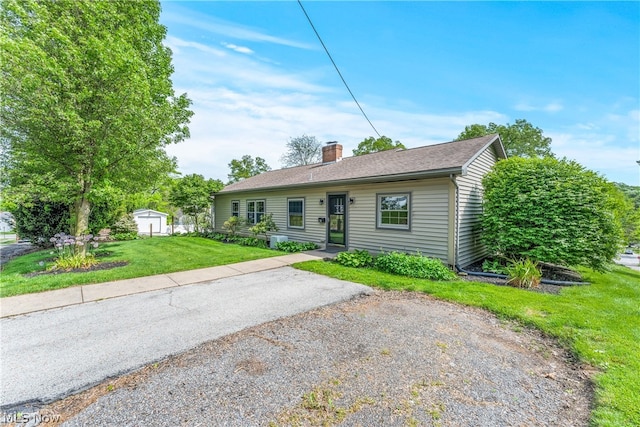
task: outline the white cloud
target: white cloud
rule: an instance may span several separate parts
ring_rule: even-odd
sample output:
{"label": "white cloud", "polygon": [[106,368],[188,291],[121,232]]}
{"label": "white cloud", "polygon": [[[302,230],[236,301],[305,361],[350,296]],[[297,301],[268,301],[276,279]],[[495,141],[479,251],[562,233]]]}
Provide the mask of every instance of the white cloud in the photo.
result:
{"label": "white cloud", "polygon": [[254,51],[247,47],[235,45],[230,43],[222,42],[221,44],[227,48],[243,54],[252,54],[255,52]]}
{"label": "white cloud", "polygon": [[313,83],[313,72],[295,74],[289,71],[281,69],[272,64],[266,64],[247,55],[232,55],[222,50],[199,43],[184,40],[174,37],[167,37],[167,44],[173,51],[173,62],[175,69],[174,80],[177,86],[182,86],[186,88],[190,95],[200,90],[201,86],[208,88],[219,86],[236,86],[250,91],[253,87],[291,90],[314,93],[328,89]]}
{"label": "white cloud", "polygon": [[309,44],[267,34],[259,29],[252,28],[223,20],[207,15],[205,20],[188,9],[179,6],[177,2],[173,2],[165,5],[163,9],[162,18],[163,23],[171,23],[184,25],[194,29],[198,29],[213,34],[222,35],[226,38],[230,38],[249,41],[269,43],[303,49],[317,49],[316,47]]}
{"label": "white cloud", "polygon": [[[359,142],[374,133],[353,102],[346,98],[337,102],[319,95],[300,92],[285,92],[264,90],[244,93],[221,87],[197,92],[193,97],[195,114],[190,126],[191,139],[179,145],[169,147],[168,152],[178,157],[181,170],[184,174],[197,173],[226,181],[229,170],[228,163],[247,154],[264,158],[273,169],[280,168],[280,157],[284,154],[286,142],[291,138],[305,134],[316,136],[320,142],[336,140],[343,144],[345,156],[349,156]],[[443,115],[376,108],[363,104],[380,132],[402,142],[409,147],[445,142],[454,138],[470,123],[500,120],[505,117],[495,112],[485,111]]]}
{"label": "white cloud", "polygon": [[636,143],[636,146],[640,140],[640,110],[633,109],[624,114],[609,114],[605,116],[605,121],[609,127],[620,129],[625,135],[628,140],[625,142]]}
{"label": "white cloud", "polygon": [[640,159],[640,149],[637,144],[633,146],[621,146],[616,136],[602,133],[561,133],[547,132],[552,139],[552,151],[560,158],[564,157],[576,161],[588,169],[598,172],[606,176],[610,181],[623,182],[633,185],[640,185],[640,172],[636,161]]}
{"label": "white cloud", "polygon": [[[280,168],[279,162],[289,138],[306,134],[316,136],[320,142],[334,140],[343,143],[345,155],[349,155],[361,140],[375,133],[340,85],[326,85],[322,82],[335,71],[328,66],[316,69],[297,67],[295,72],[277,63],[277,58],[262,58],[241,43],[211,41],[215,46],[208,45],[202,40],[214,40],[211,34],[223,34],[225,39],[271,43],[307,49],[307,45],[265,34],[260,31],[211,18],[207,23],[197,16],[176,14],[180,7],[171,3],[172,12],[165,20],[182,23],[206,32],[197,42],[169,36],[166,43],[174,52],[173,62],[176,72],[173,79],[177,93],[187,92],[193,103],[194,116],[190,125],[191,139],[168,149],[169,154],[178,156],[182,173],[199,173],[209,177],[227,180],[229,162],[246,154],[263,157],[272,168]],[[620,108],[609,108],[617,114],[604,114],[594,117],[586,106],[565,107],[561,100],[523,101],[515,106],[514,110],[542,114],[557,121],[555,127],[545,125],[545,134],[553,138],[552,149],[559,157],[565,156],[605,175],[612,180],[638,185],[638,141],[640,130],[640,111],[635,108],[625,112]],[[386,99],[375,94],[359,94],[362,106],[379,132],[412,147],[450,141],[471,123],[507,123],[511,111],[476,110],[438,112],[409,100]],[[564,125],[569,120],[576,124]]]}
{"label": "white cloud", "polygon": [[547,104],[540,106],[535,106],[529,103],[523,102],[516,104],[513,108],[517,111],[523,111],[527,112],[536,111],[541,111],[551,113],[562,111],[564,107],[561,102],[554,101]]}

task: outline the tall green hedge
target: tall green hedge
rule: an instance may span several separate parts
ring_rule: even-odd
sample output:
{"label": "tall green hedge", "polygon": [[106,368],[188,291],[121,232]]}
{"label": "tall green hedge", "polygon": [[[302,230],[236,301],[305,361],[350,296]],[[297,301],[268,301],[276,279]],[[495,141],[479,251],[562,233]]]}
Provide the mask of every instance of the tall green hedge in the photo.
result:
{"label": "tall green hedge", "polygon": [[51,246],[49,239],[56,233],[68,231],[69,227],[70,210],[70,206],[63,203],[36,200],[25,203],[16,206],[12,213],[15,219],[15,228],[16,232],[20,238],[28,239],[33,243],[42,246]]}
{"label": "tall green hedge", "polygon": [[618,199],[617,191],[613,185],[594,172],[587,170],[576,162],[551,158],[535,158],[527,159],[515,157],[498,162],[483,180],[484,191],[483,241],[493,252],[514,258],[527,257],[536,260],[571,266],[584,265],[600,270],[617,255],[621,242],[621,226],[616,214]]}

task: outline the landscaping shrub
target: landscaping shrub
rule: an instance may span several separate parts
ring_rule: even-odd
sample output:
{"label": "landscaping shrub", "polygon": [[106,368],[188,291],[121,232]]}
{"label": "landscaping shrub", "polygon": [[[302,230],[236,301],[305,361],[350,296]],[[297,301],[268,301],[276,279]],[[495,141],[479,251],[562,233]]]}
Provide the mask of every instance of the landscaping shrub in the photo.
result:
{"label": "landscaping shrub", "polygon": [[56,233],[49,241],[53,244],[54,248],[57,252],[57,256],[54,262],[52,269],[60,269],[64,270],[82,268],[86,268],[98,264],[98,262],[91,250],[98,248],[98,243],[91,234],[78,237],[71,236],[64,233]]}
{"label": "landscaping shrub", "polygon": [[529,259],[522,259],[518,260],[512,260],[505,268],[506,274],[510,277],[506,284],[520,288],[536,288],[539,286],[542,275],[541,271],[537,262],[535,262]]}
{"label": "landscaping shrub", "polygon": [[261,234],[264,235],[264,239],[266,242],[267,238],[267,232],[277,232],[279,229],[273,220],[273,217],[271,213],[265,214],[259,222],[253,226],[248,229],[256,237]]}
{"label": "landscaping shrub", "polygon": [[267,248],[267,242],[264,240],[254,237],[235,237],[232,241],[242,246],[247,246],[263,248]]}
{"label": "landscaping shrub", "polygon": [[368,251],[364,250],[355,250],[351,252],[342,252],[338,253],[335,259],[338,263],[344,266],[351,267],[361,268],[362,267],[371,267],[374,262],[374,258]]}
{"label": "landscaping shrub", "polygon": [[419,254],[412,255],[393,251],[393,252],[379,255],[375,260],[375,268],[385,272],[404,276],[434,280],[452,280],[456,278],[456,274],[452,271],[438,259],[425,257]]}
{"label": "landscaping shrub", "polygon": [[20,238],[27,239],[33,243],[40,246],[50,246],[49,237],[60,230],[64,229],[69,230],[70,206],[62,203],[38,201],[35,201],[28,204],[20,204],[12,211],[15,221],[15,230]]}
{"label": "landscaping shrub", "polygon": [[284,241],[276,243],[276,250],[292,253],[310,250],[316,249],[318,247],[315,243],[311,242]]}
{"label": "landscaping shrub", "polygon": [[528,258],[538,261],[571,266],[583,265],[601,270],[614,259],[621,245],[622,233],[618,189],[594,172],[587,170],[576,162],[551,158],[533,158],[527,159],[515,157],[498,162],[483,179],[484,201],[482,224],[483,229],[482,240],[491,252],[513,259]]}
{"label": "landscaping shrub", "polygon": [[237,216],[231,216],[229,219],[224,222],[222,227],[227,231],[229,236],[235,236],[238,230],[238,228],[242,226],[246,221],[243,219]]}
{"label": "landscaping shrub", "polygon": [[221,241],[226,241],[227,237],[229,237],[225,234],[221,233],[214,233],[208,238],[214,239],[212,240],[223,242]]}
{"label": "landscaping shrub", "polygon": [[505,266],[499,259],[495,259],[489,260],[490,259],[485,259],[482,264],[482,271],[497,274],[506,274]]}
{"label": "landscaping shrub", "polygon": [[115,222],[111,228],[111,237],[115,240],[133,240],[138,238],[138,227],[135,221],[132,212],[127,214],[123,215]]}

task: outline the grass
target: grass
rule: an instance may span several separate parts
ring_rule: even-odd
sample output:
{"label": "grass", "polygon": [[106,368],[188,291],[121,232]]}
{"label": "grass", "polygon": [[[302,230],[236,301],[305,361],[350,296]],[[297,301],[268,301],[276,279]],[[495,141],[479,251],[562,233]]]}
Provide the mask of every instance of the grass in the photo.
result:
{"label": "grass", "polygon": [[50,264],[54,255],[48,250],[37,252],[19,257],[6,264],[0,274],[0,297],[5,297],[22,294],[58,289],[76,285],[106,282],[111,281],[228,264],[281,255],[281,252],[265,249],[220,243],[209,239],[194,237],[159,237],[139,240],[105,243],[99,249],[109,252],[108,256],[99,258],[101,262],[127,261],[128,265],[111,269],[76,273],[64,273],[53,275],[43,275],[27,278],[23,274],[44,270],[46,266],[40,266],[41,262]]}
{"label": "grass", "polygon": [[583,271],[584,276],[592,285],[564,288],[559,295],[544,294],[519,289],[465,281],[443,282],[406,278],[368,269],[357,269],[319,261],[310,261],[294,265],[296,268],[384,289],[405,290],[428,293],[438,298],[486,309],[503,318],[515,319],[524,324],[535,327],[556,338],[582,361],[598,368],[599,372],[594,378],[596,387],[595,406],[591,414],[592,424],[600,426],[640,426],[640,273],[624,267],[616,266],[606,273]]}

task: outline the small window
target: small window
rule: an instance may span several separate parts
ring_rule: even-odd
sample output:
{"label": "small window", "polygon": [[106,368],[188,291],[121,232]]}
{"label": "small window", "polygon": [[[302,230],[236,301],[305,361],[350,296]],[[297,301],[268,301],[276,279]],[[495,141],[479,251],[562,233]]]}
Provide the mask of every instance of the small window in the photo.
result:
{"label": "small window", "polygon": [[378,195],[378,227],[381,228],[404,229],[408,230],[410,225],[410,194],[406,193],[404,194],[388,194]]}
{"label": "small window", "polygon": [[264,200],[257,200],[253,201],[247,201],[247,220],[249,224],[256,224],[261,221],[265,213],[265,204],[266,204]]}
{"label": "small window", "polygon": [[288,199],[288,228],[304,228],[304,198],[297,198],[295,199]]}
{"label": "small window", "polygon": [[240,202],[238,201],[232,201],[231,204],[231,216],[234,217],[239,217],[239,206]]}

